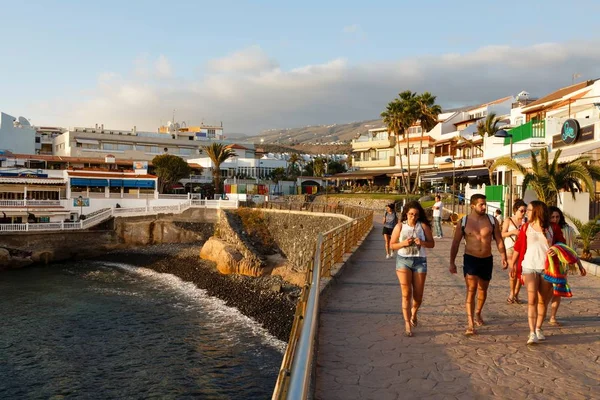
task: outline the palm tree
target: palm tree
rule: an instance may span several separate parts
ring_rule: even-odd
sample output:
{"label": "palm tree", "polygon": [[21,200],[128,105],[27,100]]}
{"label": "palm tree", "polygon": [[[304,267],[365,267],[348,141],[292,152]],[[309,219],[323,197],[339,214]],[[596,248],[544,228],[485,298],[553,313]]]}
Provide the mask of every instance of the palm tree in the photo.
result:
{"label": "palm tree", "polygon": [[[383,122],[387,128],[388,134],[396,137],[397,151],[400,161],[400,170],[404,172],[403,161],[400,151],[400,143],[401,135],[404,136],[405,130],[402,119],[401,111],[401,106],[397,99],[388,103],[385,111],[380,114],[383,119]],[[401,181],[406,191],[407,190],[406,179],[402,172]]]}
{"label": "palm tree", "polygon": [[402,154],[401,143],[406,136],[408,128],[416,122],[418,118],[419,105],[416,100],[417,96],[414,92],[408,90],[400,93],[398,98],[388,104],[385,111],[381,113],[381,115],[390,135],[396,136],[397,152],[400,159],[401,180],[405,189],[406,193],[410,193],[411,189],[410,176],[410,161],[408,164],[408,177],[404,174],[404,170]]}
{"label": "palm tree", "polygon": [[[425,92],[418,96],[416,100],[419,106],[418,119],[420,122],[421,130],[421,134],[419,146],[419,156],[415,183],[419,181],[420,177],[421,161],[421,157],[423,146],[423,136],[425,132],[428,132],[436,126],[438,122],[438,116],[442,111],[439,105],[435,104],[436,96],[434,96],[429,92]],[[416,190],[416,183],[415,188]]]}
{"label": "palm tree", "polygon": [[[407,193],[412,193],[413,190],[411,182],[411,169],[409,145],[409,138],[407,134],[408,129],[417,122],[420,114],[420,105],[417,100],[418,98],[416,93],[409,90],[399,93],[399,101],[401,105],[401,118],[403,122],[404,130],[404,136],[407,141],[407,176],[406,180],[407,184]],[[400,149],[399,144],[398,142],[398,148]],[[417,182],[415,180],[415,187]],[[404,176],[404,171],[402,171],[402,172]]]}
{"label": "palm tree", "polygon": [[291,154],[288,160],[288,175],[294,175],[296,171],[297,166],[295,165],[297,164],[302,160],[300,156],[296,153],[292,153],[294,154]]}
{"label": "palm tree", "polygon": [[538,156],[531,150],[531,167],[529,170],[521,165],[519,162],[509,157],[503,157],[495,161],[489,169],[493,170],[500,166],[503,166],[521,173],[524,177],[522,187],[522,196],[529,185],[534,190],[539,200],[549,205],[555,205],[557,201],[557,195],[562,190],[571,192],[574,199],[576,191],[582,191],[582,183],[584,184],[587,191],[590,192],[594,189],[593,180],[600,180],[600,165],[588,165],[589,157],[581,157],[559,166],[558,160],[562,151],[558,149],[551,163],[548,159],[548,152],[546,148],[542,148]]}
{"label": "palm tree", "polygon": [[479,120],[477,127],[477,133],[482,137],[486,135],[490,136],[494,136],[496,132],[500,129],[497,125],[501,122],[501,119],[496,116],[496,113],[490,112],[487,116],[485,120]]}
{"label": "palm tree", "polygon": [[228,159],[237,156],[235,152],[232,148],[221,143],[213,143],[207,146],[203,146],[203,150],[204,150],[211,160],[213,164],[213,176],[215,187],[215,191],[218,193],[222,193],[221,182],[221,174],[220,165]]}
{"label": "palm tree", "polygon": [[313,166],[313,172],[314,176],[320,177],[324,175],[325,171],[325,160],[321,157],[319,157],[314,159]]}

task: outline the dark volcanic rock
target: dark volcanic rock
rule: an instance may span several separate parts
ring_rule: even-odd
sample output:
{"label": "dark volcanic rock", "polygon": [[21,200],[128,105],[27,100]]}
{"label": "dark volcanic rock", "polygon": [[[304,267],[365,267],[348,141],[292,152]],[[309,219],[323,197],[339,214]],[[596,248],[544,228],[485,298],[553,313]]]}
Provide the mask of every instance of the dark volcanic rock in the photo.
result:
{"label": "dark volcanic rock", "polygon": [[[296,306],[296,301],[301,289],[284,281],[279,277],[275,276],[259,277],[252,277],[237,275],[222,275],[214,268],[214,264],[199,258],[199,246],[168,244],[141,248],[115,251],[98,258],[99,260],[123,263],[149,268],[162,273],[170,273],[185,281],[192,282],[199,288],[206,290],[208,295],[213,296],[225,301],[227,305],[236,308],[245,315],[257,321],[274,336],[283,341],[287,342],[291,329]],[[281,292],[275,292],[272,288],[278,284],[281,288]]]}

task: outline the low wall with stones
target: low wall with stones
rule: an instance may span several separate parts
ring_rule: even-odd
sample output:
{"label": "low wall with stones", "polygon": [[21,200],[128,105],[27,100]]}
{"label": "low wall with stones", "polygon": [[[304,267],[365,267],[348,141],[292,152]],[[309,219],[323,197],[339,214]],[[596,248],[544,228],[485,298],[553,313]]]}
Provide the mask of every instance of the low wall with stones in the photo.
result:
{"label": "low wall with stones", "polygon": [[315,197],[314,203],[326,203],[332,205],[340,205],[355,206],[375,210],[376,212],[379,211],[383,214],[387,205],[394,202],[388,199],[379,199],[357,198],[335,197],[327,197],[327,198],[323,195]]}
{"label": "low wall with stones", "polygon": [[353,219],[342,215],[332,216],[331,214],[315,213],[296,211],[292,212],[283,210],[262,210],[266,219],[269,230],[275,241],[288,260],[289,264],[294,271],[305,272],[312,255],[317,239],[319,233],[326,232],[343,224]]}

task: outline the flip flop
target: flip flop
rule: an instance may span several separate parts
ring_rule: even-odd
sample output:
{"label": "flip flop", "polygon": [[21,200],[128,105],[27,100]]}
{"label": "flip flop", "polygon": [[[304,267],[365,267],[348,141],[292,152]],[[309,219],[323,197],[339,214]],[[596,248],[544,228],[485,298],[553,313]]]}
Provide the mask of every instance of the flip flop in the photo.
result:
{"label": "flip flop", "polygon": [[404,333],[405,338],[406,337],[411,337],[413,336],[412,332],[406,331]]}
{"label": "flip flop", "polygon": [[556,326],[559,327],[563,325],[559,322],[555,320],[553,321],[549,321],[548,324],[552,326]]}
{"label": "flip flop", "polygon": [[508,304],[513,304],[515,303],[515,299],[510,297],[511,296],[509,296],[506,301],[507,301]]}
{"label": "flip flop", "polygon": [[465,336],[472,336],[476,334],[476,332],[474,328],[467,328],[467,330],[465,332]]}

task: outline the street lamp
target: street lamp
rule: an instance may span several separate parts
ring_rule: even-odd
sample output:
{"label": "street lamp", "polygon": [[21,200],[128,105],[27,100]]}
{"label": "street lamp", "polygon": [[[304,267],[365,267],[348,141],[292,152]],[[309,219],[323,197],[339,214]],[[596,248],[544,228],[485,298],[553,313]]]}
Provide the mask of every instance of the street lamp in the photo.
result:
{"label": "street lamp", "polygon": [[[513,160],[513,135],[506,131],[501,129],[496,132],[494,136],[500,138],[509,138],[510,146],[510,159]],[[509,191],[508,212],[506,215],[510,215],[512,211],[513,191],[513,183],[512,168],[510,171]]]}
{"label": "street lamp", "polygon": [[79,217],[81,221],[82,212],[83,202],[83,197],[80,195],[78,198],[79,203],[80,207],[80,215]]}
{"label": "street lamp", "polygon": [[451,158],[447,158],[446,157],[445,162],[450,163],[451,161],[452,165],[452,212],[454,215],[455,205],[455,160]]}

